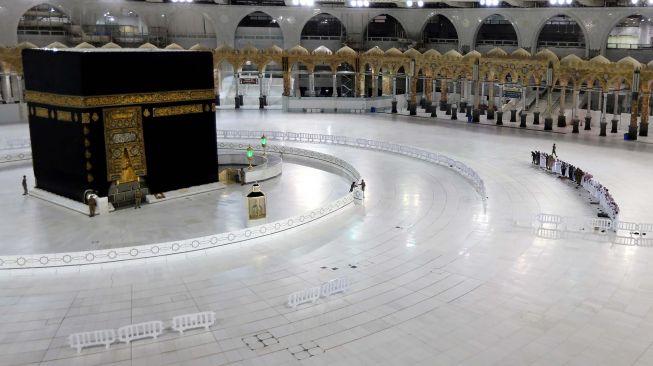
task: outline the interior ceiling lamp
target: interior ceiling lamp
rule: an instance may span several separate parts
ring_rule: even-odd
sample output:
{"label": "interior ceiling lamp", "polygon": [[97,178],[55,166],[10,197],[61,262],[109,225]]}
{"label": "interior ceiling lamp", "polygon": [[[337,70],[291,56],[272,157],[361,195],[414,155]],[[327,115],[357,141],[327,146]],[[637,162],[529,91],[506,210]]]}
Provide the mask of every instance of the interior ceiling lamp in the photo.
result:
{"label": "interior ceiling lamp", "polygon": [[370,4],[368,0],[350,0],[349,3],[350,7],[369,7]]}
{"label": "interior ceiling lamp", "polygon": [[406,6],[409,7],[413,7],[415,4],[418,7],[422,7],[424,6],[424,2],[421,0],[414,2],[410,0],[409,0],[407,1],[406,2]]}
{"label": "interior ceiling lamp", "polygon": [[[647,3],[649,6],[653,6],[653,0],[643,0],[640,2],[645,3]],[[631,4],[633,5],[637,5],[640,1],[638,0],[631,0]]]}
{"label": "interior ceiling lamp", "polygon": [[498,6],[499,4],[499,0],[479,0],[480,5],[483,6]]}
{"label": "interior ceiling lamp", "polygon": [[549,4],[552,5],[571,5],[573,1],[574,0],[549,0]]}

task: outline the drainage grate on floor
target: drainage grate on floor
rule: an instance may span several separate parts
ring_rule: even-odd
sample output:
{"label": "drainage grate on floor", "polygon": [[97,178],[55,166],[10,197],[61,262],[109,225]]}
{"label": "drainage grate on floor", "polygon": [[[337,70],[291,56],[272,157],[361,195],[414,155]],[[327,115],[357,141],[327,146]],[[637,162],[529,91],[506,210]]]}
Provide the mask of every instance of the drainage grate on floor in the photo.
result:
{"label": "drainage grate on floor", "polygon": [[279,342],[271,333],[267,332],[263,332],[255,335],[242,338],[242,341],[252,350],[261,349],[268,346],[279,343]]}
{"label": "drainage grate on floor", "polygon": [[315,342],[311,341],[302,344],[293,346],[288,348],[288,350],[297,360],[301,360],[305,359],[322,354],[325,351],[318,346]]}

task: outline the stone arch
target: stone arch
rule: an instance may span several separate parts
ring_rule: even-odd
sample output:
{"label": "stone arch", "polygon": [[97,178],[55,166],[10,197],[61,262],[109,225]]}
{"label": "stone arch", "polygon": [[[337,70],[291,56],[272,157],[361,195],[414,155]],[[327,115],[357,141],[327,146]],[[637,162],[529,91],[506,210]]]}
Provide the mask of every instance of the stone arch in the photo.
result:
{"label": "stone arch", "polygon": [[[308,49],[314,49],[318,46],[324,45],[328,48],[333,49],[339,49],[346,39],[347,30],[344,23],[340,17],[327,12],[321,12],[310,17],[304,24],[301,29],[300,36],[300,45]],[[313,24],[315,20],[319,20],[318,24]]]}
{"label": "stone arch", "polygon": [[[460,42],[460,32],[458,28],[454,22],[448,17],[443,14],[438,13],[431,16],[427,18],[421,29],[421,39],[424,44],[428,44],[428,36],[427,32],[430,24],[435,24],[430,21],[436,18],[441,19],[439,20],[444,20],[443,24],[447,26],[449,25],[453,28],[453,32],[456,40],[455,44],[454,49],[458,49]],[[447,50],[438,50],[441,52]]]}
{"label": "stone arch", "polygon": [[[364,48],[369,49],[374,46],[370,43],[370,39],[374,40],[385,37],[387,38],[406,39],[409,37],[405,27],[398,18],[386,13],[380,12],[371,16],[363,29],[364,38],[366,45]],[[392,36],[385,36],[384,33],[390,31],[394,33]],[[377,24],[390,24],[383,27]],[[397,41],[391,41],[394,43]],[[395,29],[388,29],[393,28]]]}
{"label": "stone arch", "polygon": [[16,28],[17,39],[18,43],[23,42],[28,42],[33,43],[39,46],[45,46],[54,42],[58,42],[66,44],[70,46],[74,46],[70,40],[72,33],[71,34],[72,18],[69,12],[61,6],[46,2],[36,2],[29,5],[21,14],[17,21]]}
{"label": "stone arch", "polygon": [[[522,44],[521,36],[518,28],[514,20],[510,17],[505,14],[494,13],[482,19],[474,31],[473,44],[473,49],[478,49],[479,41],[479,36],[483,27],[488,23],[485,23],[492,20],[489,18],[501,18],[501,20],[507,21],[510,25],[515,35],[516,45],[513,46],[516,47]],[[503,45],[492,45],[491,47],[493,48],[497,46],[501,47]]]}
{"label": "stone arch", "polygon": [[[277,19],[268,13],[263,11],[258,10],[256,11],[250,12],[241,18],[236,25],[234,32],[234,48],[237,49],[243,48],[249,44],[252,44],[259,49],[265,49],[273,45],[280,44],[284,44],[285,34]],[[276,34],[272,35],[270,30],[268,30],[268,36],[270,37],[267,42],[251,42],[251,38],[247,39],[251,35],[243,34],[239,35],[239,28],[245,28],[245,26],[250,19],[253,22],[248,25],[254,25],[254,27],[246,27],[249,28],[259,28],[278,29],[278,33],[281,38],[280,41]],[[268,27],[262,24],[268,21]],[[254,17],[260,17],[259,21]]]}
{"label": "stone arch", "polygon": [[642,20],[646,20],[646,23],[653,24],[647,19],[652,19],[652,18],[642,13],[632,13],[630,14],[612,21],[607,28],[606,32],[603,36],[601,42],[601,49],[608,49],[609,38],[617,26],[621,23],[625,21],[630,18],[641,17]]}
{"label": "stone arch", "polygon": [[217,36],[218,32],[214,21],[208,14],[188,8],[180,8],[169,15],[167,21],[167,30],[169,39],[169,43],[175,42],[185,48],[189,48],[193,45],[198,44],[209,47],[214,47],[217,43]]}
{"label": "stone arch", "polygon": [[[535,49],[540,50],[540,37],[545,28],[550,20],[557,17],[561,17],[568,18],[574,22],[576,26],[580,29],[583,40],[585,52],[583,56],[587,56],[587,52],[589,48],[590,40],[589,35],[582,22],[575,14],[569,13],[567,14],[559,13],[542,20],[538,25],[536,25],[537,32],[535,32],[534,37],[531,44],[534,45]],[[557,55],[561,58],[567,55],[561,54],[563,55]],[[541,48],[545,48],[548,46],[544,46]]]}

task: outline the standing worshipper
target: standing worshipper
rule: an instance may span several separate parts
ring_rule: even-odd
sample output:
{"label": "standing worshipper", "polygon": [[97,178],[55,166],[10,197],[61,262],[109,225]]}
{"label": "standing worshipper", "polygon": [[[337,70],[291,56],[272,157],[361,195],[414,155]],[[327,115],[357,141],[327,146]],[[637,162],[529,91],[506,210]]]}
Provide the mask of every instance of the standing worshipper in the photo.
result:
{"label": "standing worshipper", "polygon": [[363,195],[363,198],[365,198],[365,190],[366,184],[364,180],[362,179],[361,178],[361,182],[360,184]]}
{"label": "standing worshipper", "polygon": [[353,192],[354,188],[357,186],[355,181],[353,181],[350,187],[350,191],[348,192]]}
{"label": "standing worshipper", "polygon": [[95,198],[96,197],[95,195],[91,195],[88,200],[87,202],[89,207],[89,217],[93,217],[95,216],[96,206],[97,206],[97,202]]}
{"label": "standing worshipper", "polygon": [[556,145],[554,142],[552,149],[552,154],[550,155],[554,155],[557,159],[558,157],[558,156],[556,152]]}
{"label": "standing worshipper", "polygon": [[28,190],[26,177],[24,174],[22,181],[22,186],[24,191],[23,195],[27,195],[28,194]]}
{"label": "standing worshipper", "polygon": [[140,187],[140,185],[134,192],[135,205],[135,209],[141,208],[142,194]]}

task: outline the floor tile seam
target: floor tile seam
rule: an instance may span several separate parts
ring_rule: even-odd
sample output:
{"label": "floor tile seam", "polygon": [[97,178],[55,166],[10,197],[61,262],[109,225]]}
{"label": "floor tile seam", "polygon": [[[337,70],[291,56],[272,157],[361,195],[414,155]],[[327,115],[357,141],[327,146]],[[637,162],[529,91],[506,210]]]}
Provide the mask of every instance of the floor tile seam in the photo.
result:
{"label": "floor tile seam", "polygon": [[[56,332],[55,332],[53,337],[50,338],[50,341],[48,347],[49,351],[52,346],[54,341],[57,337],[56,336],[59,332],[66,318],[66,315],[69,313],[76,298],[77,294],[73,298],[71,302],[71,306],[68,309],[67,313],[62,317],[58,323],[58,326]],[[46,351],[42,357],[40,362],[44,362],[45,359],[47,355],[47,351]]]}

